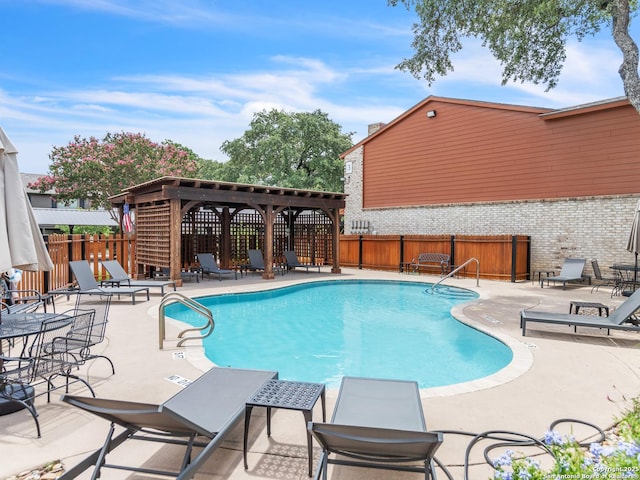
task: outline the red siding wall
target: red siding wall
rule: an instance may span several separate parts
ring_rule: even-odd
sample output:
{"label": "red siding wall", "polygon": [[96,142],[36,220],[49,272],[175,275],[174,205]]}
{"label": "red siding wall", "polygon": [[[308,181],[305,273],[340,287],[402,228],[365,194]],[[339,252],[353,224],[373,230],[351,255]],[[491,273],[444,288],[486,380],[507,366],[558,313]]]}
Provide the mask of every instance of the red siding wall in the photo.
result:
{"label": "red siding wall", "polygon": [[[504,108],[435,100],[427,102],[364,143],[363,204],[364,208],[550,198],[635,193],[640,192],[640,117],[633,107],[627,105],[576,114],[542,116],[533,109]],[[436,118],[426,118],[429,110],[437,110]]]}

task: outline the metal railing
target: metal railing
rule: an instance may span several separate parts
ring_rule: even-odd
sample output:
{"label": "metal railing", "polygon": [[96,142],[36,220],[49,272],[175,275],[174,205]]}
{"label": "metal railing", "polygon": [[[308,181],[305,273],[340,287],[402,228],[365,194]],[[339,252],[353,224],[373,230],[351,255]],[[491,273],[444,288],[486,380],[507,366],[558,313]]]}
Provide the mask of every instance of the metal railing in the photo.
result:
{"label": "metal railing", "polygon": [[[166,337],[165,316],[165,309],[168,304],[179,303],[199,314],[203,316],[207,319],[207,323],[200,327],[189,328],[182,331],[178,334],[178,338],[183,338],[175,345],[179,347],[189,340],[201,340],[211,335],[215,327],[213,316],[210,310],[200,303],[177,292],[170,292],[163,297],[159,307],[159,349],[163,349],[164,341]],[[205,332],[198,336],[192,336],[184,337],[185,334],[196,331]]]}
{"label": "metal railing", "polygon": [[480,267],[480,263],[478,259],[474,257],[467,260],[435,283],[431,288],[431,293],[435,293],[435,288],[445,280],[451,277],[471,263],[474,262],[476,263],[476,286],[479,286]]}

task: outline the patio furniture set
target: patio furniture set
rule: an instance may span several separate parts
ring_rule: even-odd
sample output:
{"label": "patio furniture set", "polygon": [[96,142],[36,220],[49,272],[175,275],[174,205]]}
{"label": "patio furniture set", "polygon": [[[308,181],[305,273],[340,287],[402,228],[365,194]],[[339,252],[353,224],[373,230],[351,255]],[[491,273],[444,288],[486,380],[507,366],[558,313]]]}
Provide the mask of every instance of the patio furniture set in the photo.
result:
{"label": "patio furniture set", "polygon": [[[434,455],[444,439],[441,433],[427,431],[417,382],[353,377],[343,377],[331,422],[325,423],[324,384],[278,380],[278,372],[218,367],[214,367],[162,404],[150,404],[131,401],[64,395],[62,401],[108,420],[110,425],[104,444],[61,476],[60,480],[74,479],[93,466],[93,478],[98,478],[103,469],[117,469],[185,479],[191,478],[241,421],[245,419],[243,448],[244,466],[248,470],[247,451],[251,411],[255,407],[267,407],[267,434],[270,434],[271,408],[302,410],[307,428],[309,476],[313,476],[312,436],[323,450],[315,475],[316,479],[326,479],[328,464],[422,472],[426,480],[433,477]],[[137,466],[109,463],[109,455],[122,444],[128,445],[133,441],[152,441],[184,446],[184,457],[177,469],[169,471]],[[312,410],[318,398],[322,399],[323,422],[312,422]],[[335,455],[347,456],[353,460],[336,459]],[[197,454],[193,447],[201,447]]]}
{"label": "patio furniture set", "polygon": [[561,282],[563,290],[566,289],[567,284],[575,282],[593,284],[592,291],[596,291],[601,287],[612,287],[611,296],[619,295],[630,296],[640,284],[637,277],[637,272],[640,271],[640,267],[634,265],[620,264],[614,264],[610,268],[613,272],[612,276],[604,276],[598,262],[595,258],[591,262],[594,279],[589,275],[584,275],[584,270],[586,263],[586,259],[576,258],[566,258],[563,264],[560,272],[557,276],[554,269],[547,269],[535,270],[531,280],[535,281],[537,275],[541,288],[544,288],[545,281],[548,287],[551,283],[557,284]]}
{"label": "patio furniture set", "polygon": [[[95,396],[90,383],[74,373],[77,368],[92,359],[103,358],[110,363],[112,373],[115,373],[114,365],[108,357],[92,353],[92,347],[104,341],[111,295],[107,293],[100,294],[79,292],[76,297],[75,308],[62,313],[34,311],[33,306],[36,302],[29,303],[31,310],[24,308],[18,310],[10,308],[0,311],[0,416],[25,409],[30,413],[34,420],[38,438],[41,434],[35,402],[36,398],[46,394],[48,403],[53,391],[64,387],[67,392],[71,383],[81,382]],[[57,378],[63,378],[65,383],[55,383]]]}

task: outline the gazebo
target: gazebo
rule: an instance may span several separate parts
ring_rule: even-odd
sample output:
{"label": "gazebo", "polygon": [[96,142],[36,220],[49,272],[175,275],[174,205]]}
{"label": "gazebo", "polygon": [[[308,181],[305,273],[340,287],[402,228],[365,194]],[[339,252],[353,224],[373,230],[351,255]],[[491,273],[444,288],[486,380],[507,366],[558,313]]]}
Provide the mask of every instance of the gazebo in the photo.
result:
{"label": "gazebo", "polygon": [[339,255],[340,216],[344,208],[346,195],[338,192],[328,192],[173,177],[162,177],[130,188],[110,199],[112,204],[122,212],[126,203],[134,216],[136,236],[136,272],[138,276],[151,275],[159,268],[168,268],[172,279],[180,281],[182,272],[196,264],[195,254],[207,252],[216,255],[222,268],[236,268],[247,262],[247,249],[262,249],[266,267],[262,278],[274,279],[273,264],[283,262],[283,251],[294,250],[300,258],[318,264],[330,264],[332,273],[340,274]]}

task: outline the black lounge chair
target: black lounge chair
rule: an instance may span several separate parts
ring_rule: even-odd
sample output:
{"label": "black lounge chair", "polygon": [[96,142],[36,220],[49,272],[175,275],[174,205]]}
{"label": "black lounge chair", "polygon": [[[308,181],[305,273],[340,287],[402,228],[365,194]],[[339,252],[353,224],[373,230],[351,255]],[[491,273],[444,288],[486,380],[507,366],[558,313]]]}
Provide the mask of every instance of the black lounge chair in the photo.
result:
{"label": "black lounge chair", "polygon": [[125,286],[128,287],[136,287],[159,288],[162,296],[165,292],[165,287],[173,287],[173,290],[176,291],[176,282],[172,280],[137,280],[131,279],[127,273],[117,260],[101,261],[103,266],[107,271],[110,277],[109,279],[103,280],[101,282],[101,286],[107,285],[119,287]]}
{"label": "black lounge chair", "polygon": [[[417,382],[349,377],[343,377],[331,423],[319,423],[309,422],[308,429],[323,449],[314,479],[326,480],[328,464],[334,464],[405,471],[423,472],[427,480],[434,475],[434,455],[444,439],[441,432],[427,432]],[[336,454],[350,459],[331,459],[330,454]]]}
{"label": "black lounge chair", "polygon": [[[264,272],[266,269],[263,255],[261,250],[256,249],[248,250],[249,262],[248,264],[241,265],[241,269],[245,271],[254,271],[252,272],[260,271]],[[275,265],[273,268],[274,273],[279,271],[282,274],[284,274],[284,269]]]}
{"label": "black lounge chair", "polygon": [[[246,401],[268,381],[277,377],[277,372],[214,367],[163,404],[154,404],[67,395],[61,396],[63,401],[103,418],[111,423],[104,445],[64,473],[59,480],[68,480],[78,477],[90,467],[95,466],[92,478],[99,478],[102,469],[117,469],[154,475],[170,476],[179,479],[190,479],[225,439],[227,435],[244,417]],[[110,452],[129,440],[149,441],[185,446],[185,452],[182,462],[175,471],[160,470],[127,465],[117,465],[109,463],[107,457]],[[115,436],[116,426],[124,427],[124,431]],[[197,436],[208,441],[196,441]],[[192,447],[204,447],[196,452]]]}
{"label": "black lounge chair", "polygon": [[576,281],[584,281],[583,273],[584,267],[586,263],[586,259],[570,258],[566,258],[560,273],[558,276],[552,276],[541,279],[540,285],[542,289],[546,279],[548,286],[550,282],[561,282],[563,291],[566,287],[567,282]]}
{"label": "black lounge chair", "polygon": [[295,270],[295,268],[305,268],[308,273],[310,268],[317,268],[318,272],[320,272],[320,266],[318,265],[300,263],[296,254],[293,250],[284,252],[286,263],[287,268]]}
{"label": "black lounge chair", "polygon": [[526,325],[533,322],[550,324],[574,326],[574,332],[576,332],[578,327],[607,328],[607,335],[612,330],[620,330],[640,332],[640,325],[635,316],[636,311],[640,308],[640,290],[638,290],[615,310],[609,317],[548,312],[531,310],[522,310],[520,324],[522,331],[522,335],[526,336]]}
{"label": "black lounge chair", "polygon": [[101,287],[95,279],[89,263],[85,260],[79,261],[70,261],[69,264],[74,275],[79,289],[75,291],[56,291],[56,293],[65,294],[71,294],[79,292],[86,293],[93,293],[97,295],[108,294],[117,295],[119,299],[121,295],[131,295],[133,305],[136,301],[136,294],[141,293],[146,293],[147,300],[150,299],[148,287]]}
{"label": "black lounge chair", "polygon": [[597,291],[601,287],[612,287],[611,296],[613,297],[615,293],[619,290],[622,284],[622,280],[621,276],[616,274],[612,277],[607,277],[603,276],[601,271],[597,259],[591,260],[592,268],[596,282],[592,288],[591,292]]}
{"label": "black lounge chair", "polygon": [[237,280],[237,272],[234,270],[220,269],[215,259],[212,254],[208,253],[197,253],[196,256],[200,265],[202,278],[206,273],[209,279],[212,274],[217,275],[220,281],[222,281],[222,275],[228,275],[233,274]]}

